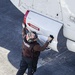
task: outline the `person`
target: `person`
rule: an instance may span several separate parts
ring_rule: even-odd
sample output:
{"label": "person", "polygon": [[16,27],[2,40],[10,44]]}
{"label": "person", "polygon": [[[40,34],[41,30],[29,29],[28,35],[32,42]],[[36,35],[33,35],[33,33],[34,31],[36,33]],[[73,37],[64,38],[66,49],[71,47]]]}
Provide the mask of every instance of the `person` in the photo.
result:
{"label": "person", "polygon": [[36,33],[36,32],[31,31],[33,32],[28,32],[26,35],[26,28],[27,27],[23,26],[22,35],[23,39],[23,43],[22,48],[23,49],[22,52],[22,59],[20,63],[20,67],[16,75],[24,75],[25,72],[28,67],[28,74],[26,75],[33,75],[34,73],[35,72],[36,72],[38,60],[39,56],[41,51],[44,51],[47,46],[48,46],[49,42],[51,42],[52,41],[54,37],[53,36],[49,36],[47,41],[46,42],[43,46],[39,46],[41,45],[37,42],[38,37]]}

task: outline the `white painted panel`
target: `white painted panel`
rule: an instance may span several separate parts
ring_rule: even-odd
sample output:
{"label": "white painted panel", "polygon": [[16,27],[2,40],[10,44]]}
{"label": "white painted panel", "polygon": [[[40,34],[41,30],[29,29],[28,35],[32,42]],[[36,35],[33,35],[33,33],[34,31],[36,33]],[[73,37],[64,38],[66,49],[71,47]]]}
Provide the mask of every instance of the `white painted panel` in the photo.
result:
{"label": "white painted panel", "polygon": [[67,44],[66,42],[68,50],[73,51],[71,52],[75,52],[75,42],[70,40],[67,40]]}
{"label": "white painted panel", "polygon": [[23,13],[25,14],[26,10],[31,10],[39,13],[43,15],[54,19],[58,21],[62,22],[62,16],[61,12],[62,14],[59,0],[11,0],[14,5]]}
{"label": "white painted panel", "polygon": [[75,7],[74,9],[75,5],[75,0],[61,0],[61,5],[63,14],[63,18],[64,28],[63,30],[64,36],[70,39],[75,41]]}
{"label": "white painted panel", "polygon": [[9,0],[16,6],[18,6],[19,0],[15,1],[17,0]]}
{"label": "white painted panel", "polygon": [[[52,19],[48,18],[36,13],[30,11],[28,15],[26,20],[26,24],[28,28],[29,29],[33,31],[35,31],[40,34],[44,36],[41,37],[45,36],[43,37],[46,38],[41,40],[47,41],[45,40],[47,39],[49,35],[53,35],[54,36],[54,40],[53,41],[50,45],[51,48],[57,51],[59,51],[57,49],[57,45],[58,41],[57,40],[58,34],[62,26],[62,24]],[[29,25],[28,27],[28,23],[30,23],[38,27],[39,29],[40,27],[40,31],[35,30],[35,29],[30,27]]]}
{"label": "white painted panel", "polygon": [[75,30],[72,29],[67,27],[68,26],[64,26],[63,28],[63,32],[64,36],[70,39],[75,41]]}
{"label": "white painted panel", "polygon": [[30,7],[32,7],[33,0],[19,0],[27,6]]}
{"label": "white painted panel", "polygon": [[75,0],[60,0],[63,8],[67,9],[68,13],[75,14],[75,7],[74,9],[75,5]]}
{"label": "white painted panel", "polygon": [[[60,5],[59,0],[34,0],[33,7],[34,11],[38,12],[46,16],[57,20],[61,22],[62,20],[61,12],[61,8]],[[58,13],[58,17],[57,15]]]}
{"label": "white painted panel", "polygon": [[16,8],[22,12],[24,15],[25,13],[28,9],[28,7],[29,6],[25,5],[24,0],[16,0],[18,1],[14,0],[10,0],[16,7]]}

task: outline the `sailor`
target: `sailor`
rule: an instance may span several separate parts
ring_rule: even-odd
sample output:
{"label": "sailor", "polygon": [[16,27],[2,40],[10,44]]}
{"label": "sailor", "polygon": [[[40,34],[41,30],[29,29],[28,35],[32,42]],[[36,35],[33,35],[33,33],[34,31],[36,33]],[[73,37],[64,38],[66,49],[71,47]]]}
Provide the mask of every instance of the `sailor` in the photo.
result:
{"label": "sailor", "polygon": [[22,59],[20,63],[20,67],[16,75],[24,75],[25,72],[28,67],[28,74],[26,75],[33,75],[34,73],[35,72],[36,72],[38,60],[39,56],[41,51],[44,51],[46,47],[47,47],[50,42],[52,42],[52,41],[54,37],[53,36],[49,36],[48,39],[43,46],[39,46],[41,45],[37,42],[38,37],[36,33],[37,32],[28,32],[26,35],[26,27],[23,26],[22,35],[23,39],[22,52]]}

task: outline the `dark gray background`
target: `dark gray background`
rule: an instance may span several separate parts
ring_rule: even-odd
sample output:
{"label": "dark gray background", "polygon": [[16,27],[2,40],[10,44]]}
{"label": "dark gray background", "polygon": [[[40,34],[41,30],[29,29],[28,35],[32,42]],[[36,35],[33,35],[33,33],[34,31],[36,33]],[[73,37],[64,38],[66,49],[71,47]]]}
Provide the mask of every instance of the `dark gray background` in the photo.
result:
{"label": "dark gray background", "polygon": [[[11,0],[0,0],[0,46],[5,48],[11,51],[10,52],[8,55],[8,59],[11,64],[16,68],[17,68],[18,70],[20,61],[21,57],[22,43],[22,36],[21,38],[22,34],[21,36],[22,27],[21,25],[23,20],[23,16],[24,16],[10,1]],[[46,64],[37,69],[37,73],[36,71],[35,75],[75,75],[75,53],[68,51],[66,47],[66,39],[63,35],[62,29],[61,29],[59,34],[58,37],[58,42],[59,40],[58,47],[59,53],[56,52],[52,50],[51,51],[47,51],[41,52],[40,58],[42,58],[45,62],[46,60]]]}

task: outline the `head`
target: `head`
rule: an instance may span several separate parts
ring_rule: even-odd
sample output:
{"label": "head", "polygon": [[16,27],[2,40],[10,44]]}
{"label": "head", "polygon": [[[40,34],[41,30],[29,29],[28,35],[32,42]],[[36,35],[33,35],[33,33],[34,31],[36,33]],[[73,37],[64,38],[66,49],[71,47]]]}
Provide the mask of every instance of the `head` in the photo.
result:
{"label": "head", "polygon": [[28,32],[26,36],[26,40],[30,43],[38,40],[36,39],[38,38],[36,32]]}

